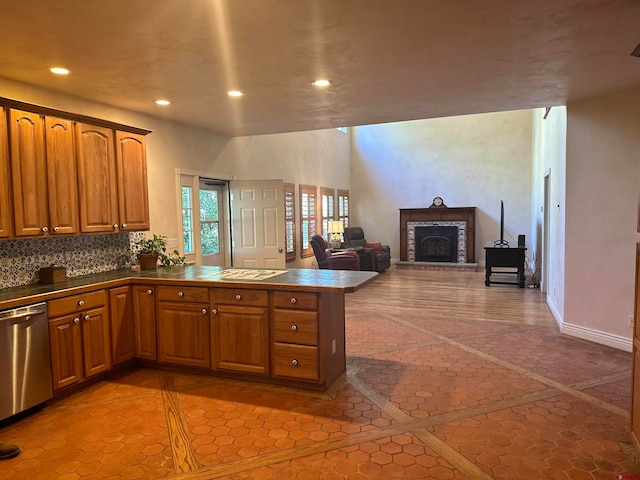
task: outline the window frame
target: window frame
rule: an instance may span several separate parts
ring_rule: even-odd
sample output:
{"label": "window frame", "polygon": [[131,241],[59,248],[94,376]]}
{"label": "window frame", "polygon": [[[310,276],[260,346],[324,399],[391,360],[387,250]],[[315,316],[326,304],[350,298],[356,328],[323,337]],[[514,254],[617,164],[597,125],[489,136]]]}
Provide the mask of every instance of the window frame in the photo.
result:
{"label": "window frame", "polygon": [[342,221],[345,228],[349,226],[350,214],[350,199],[349,190],[337,189],[337,212],[338,216],[337,220]]}
{"label": "window frame", "polygon": [[[300,257],[304,259],[315,255],[310,242],[311,238],[317,231],[317,187],[310,185],[301,185],[299,187],[300,222]],[[305,202],[303,198],[305,195],[309,197],[309,200]],[[305,245],[305,233],[309,243]],[[306,221],[307,226],[304,225]]]}
{"label": "window frame", "polygon": [[[295,185],[291,183],[284,183],[285,221],[285,261],[293,261],[297,258],[296,229],[296,225],[295,190]],[[288,241],[289,231],[291,236],[291,249]],[[288,206],[289,202],[291,206],[290,213],[288,210]]]}
{"label": "window frame", "polygon": [[336,206],[335,199],[335,188],[320,187],[320,217],[321,233],[329,243],[329,237],[328,226],[328,222],[335,219]]}

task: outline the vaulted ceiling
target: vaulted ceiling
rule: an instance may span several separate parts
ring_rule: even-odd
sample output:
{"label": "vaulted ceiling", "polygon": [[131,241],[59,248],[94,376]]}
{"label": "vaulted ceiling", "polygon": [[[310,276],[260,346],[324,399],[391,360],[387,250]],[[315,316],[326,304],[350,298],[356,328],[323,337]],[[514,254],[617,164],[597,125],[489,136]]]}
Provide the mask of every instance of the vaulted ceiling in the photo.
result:
{"label": "vaulted ceiling", "polygon": [[[634,0],[133,0],[0,0],[0,76],[94,101],[178,121],[234,136],[307,130],[556,105],[619,88],[640,85],[640,59],[630,55],[640,41],[640,2]],[[62,65],[72,70],[71,76],[53,76],[47,69]],[[318,88],[310,84],[319,77],[331,80],[330,87]],[[243,97],[228,97],[228,90],[242,90]],[[153,103],[160,98],[173,102],[163,108]]]}

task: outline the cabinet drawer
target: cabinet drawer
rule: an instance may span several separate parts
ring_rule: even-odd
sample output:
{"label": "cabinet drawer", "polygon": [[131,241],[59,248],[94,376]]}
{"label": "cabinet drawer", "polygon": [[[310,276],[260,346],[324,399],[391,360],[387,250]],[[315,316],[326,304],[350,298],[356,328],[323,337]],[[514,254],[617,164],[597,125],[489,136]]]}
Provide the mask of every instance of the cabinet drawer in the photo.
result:
{"label": "cabinet drawer", "polygon": [[74,295],[59,299],[52,300],[47,302],[48,314],[50,318],[87,310],[88,309],[102,306],[106,304],[106,294],[105,290],[99,290],[80,294]]}
{"label": "cabinet drawer", "polygon": [[157,298],[161,301],[188,302],[209,303],[209,289],[205,287],[189,287],[159,286],[157,289]]}
{"label": "cabinet drawer", "polygon": [[273,293],[273,306],[276,308],[290,308],[312,310],[317,310],[318,303],[317,294],[313,293],[293,292],[278,292]]}
{"label": "cabinet drawer", "polygon": [[278,309],[273,311],[274,317],[274,340],[278,342],[299,344],[312,345],[318,346],[318,325],[316,312]]}
{"label": "cabinet drawer", "polygon": [[299,345],[292,345],[275,343],[273,361],[274,375],[280,377],[287,377],[306,380],[319,380],[318,363],[318,347]]}
{"label": "cabinet drawer", "polygon": [[225,289],[212,289],[213,301],[217,304],[238,305],[261,306],[268,306],[268,291],[264,290]]}

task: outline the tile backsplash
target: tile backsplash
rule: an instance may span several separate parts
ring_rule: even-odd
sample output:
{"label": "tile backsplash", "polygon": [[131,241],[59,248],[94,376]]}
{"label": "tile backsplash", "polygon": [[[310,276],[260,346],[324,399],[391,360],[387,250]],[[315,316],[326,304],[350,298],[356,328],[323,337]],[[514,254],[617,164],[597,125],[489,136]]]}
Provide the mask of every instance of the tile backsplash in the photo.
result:
{"label": "tile backsplash", "polygon": [[54,265],[65,267],[68,278],[126,268],[130,268],[135,259],[132,254],[135,241],[142,236],[144,232],[110,234],[10,240],[0,240],[0,288],[5,288],[30,284],[38,282],[38,272],[40,268]]}

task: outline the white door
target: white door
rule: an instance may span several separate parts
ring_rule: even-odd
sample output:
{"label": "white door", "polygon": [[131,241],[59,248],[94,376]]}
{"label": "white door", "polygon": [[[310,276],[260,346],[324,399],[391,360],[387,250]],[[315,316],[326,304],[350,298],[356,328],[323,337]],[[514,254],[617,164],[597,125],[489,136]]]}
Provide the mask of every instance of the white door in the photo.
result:
{"label": "white door", "polygon": [[259,180],[255,181],[231,181],[232,200],[232,212],[233,266],[241,268],[285,268],[284,242],[285,238],[284,230],[285,226],[284,211],[284,182],[280,180]]}

